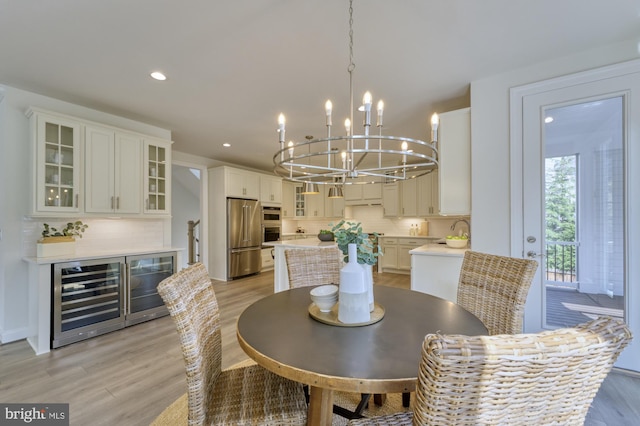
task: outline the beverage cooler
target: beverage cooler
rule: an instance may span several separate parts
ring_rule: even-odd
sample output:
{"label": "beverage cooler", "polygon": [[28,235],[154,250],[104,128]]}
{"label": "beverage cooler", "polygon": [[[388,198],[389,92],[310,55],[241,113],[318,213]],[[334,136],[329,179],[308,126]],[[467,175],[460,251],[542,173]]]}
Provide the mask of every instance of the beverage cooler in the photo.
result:
{"label": "beverage cooler", "polygon": [[166,315],[168,311],[157,291],[157,285],[176,271],[176,252],[168,252],[142,255],[78,261],[53,264],[52,309],[52,320],[51,347],[55,348]]}

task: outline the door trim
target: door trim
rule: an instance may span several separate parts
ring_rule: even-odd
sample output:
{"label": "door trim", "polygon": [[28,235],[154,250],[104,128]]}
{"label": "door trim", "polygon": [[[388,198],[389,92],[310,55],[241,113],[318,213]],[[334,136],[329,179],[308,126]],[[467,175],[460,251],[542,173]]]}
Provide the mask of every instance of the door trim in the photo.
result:
{"label": "door trim", "polygon": [[[625,114],[625,193],[626,203],[624,215],[626,224],[625,256],[625,318],[632,331],[640,332],[640,275],[640,265],[632,261],[638,257],[640,234],[640,224],[633,219],[640,216],[640,195],[631,182],[640,182],[640,170],[632,165],[640,160],[640,90],[637,83],[640,72],[640,59],[622,63],[516,87],[510,88],[510,209],[511,228],[510,233],[510,254],[515,257],[524,257],[524,200],[523,179],[524,151],[524,121],[525,101],[528,97],[571,88],[580,85],[594,84],[606,79],[627,79],[634,82],[628,86],[631,94]],[[615,366],[635,371],[640,371],[639,357],[640,353],[640,342],[632,342],[618,359]],[[527,325],[525,320],[525,331],[534,329],[540,325]]]}

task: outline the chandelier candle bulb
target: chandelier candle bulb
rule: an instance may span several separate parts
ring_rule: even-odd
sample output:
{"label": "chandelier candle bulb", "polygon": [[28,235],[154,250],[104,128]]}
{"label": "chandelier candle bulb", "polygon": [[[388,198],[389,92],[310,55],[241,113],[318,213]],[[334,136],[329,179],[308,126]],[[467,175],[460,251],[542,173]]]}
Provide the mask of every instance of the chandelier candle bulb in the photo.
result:
{"label": "chandelier candle bulb", "polygon": [[279,126],[278,130],[279,134],[279,139],[281,143],[284,143],[285,137],[285,116],[281,113],[278,118],[278,122]]}
{"label": "chandelier candle bulb", "polygon": [[332,102],[329,100],[327,100],[325,104],[326,120],[326,124],[327,126],[331,126],[332,124],[332,120],[331,116],[332,112]]}
{"label": "chandelier candle bulb", "polygon": [[434,113],[431,118],[431,119],[432,141],[436,143],[437,139],[438,132],[437,132],[439,124],[439,118],[437,114],[438,113]]}
{"label": "chandelier candle bulb", "polygon": [[384,104],[382,100],[380,100],[377,105],[377,127],[382,127],[383,123],[383,114]]}

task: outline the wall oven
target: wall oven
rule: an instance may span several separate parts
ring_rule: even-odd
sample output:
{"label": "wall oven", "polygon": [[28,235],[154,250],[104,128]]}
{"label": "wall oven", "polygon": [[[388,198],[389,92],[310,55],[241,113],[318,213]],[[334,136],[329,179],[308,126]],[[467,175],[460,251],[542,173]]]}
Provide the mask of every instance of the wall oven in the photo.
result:
{"label": "wall oven", "polygon": [[282,225],[281,216],[281,211],[280,207],[276,207],[262,206],[262,243],[272,242],[281,240],[281,229]]}

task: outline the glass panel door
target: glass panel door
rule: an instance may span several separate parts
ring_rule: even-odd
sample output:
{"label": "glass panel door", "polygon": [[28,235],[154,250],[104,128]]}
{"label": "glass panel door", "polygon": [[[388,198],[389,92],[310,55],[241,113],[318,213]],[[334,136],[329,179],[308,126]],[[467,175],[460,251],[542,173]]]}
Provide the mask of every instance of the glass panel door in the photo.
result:
{"label": "glass panel door", "polygon": [[545,256],[542,262],[546,304],[545,324],[549,327],[573,326],[603,314],[624,319],[625,292],[624,269],[625,226],[624,220],[623,97],[610,98],[545,109],[544,141],[545,163],[544,201],[545,223]]}

